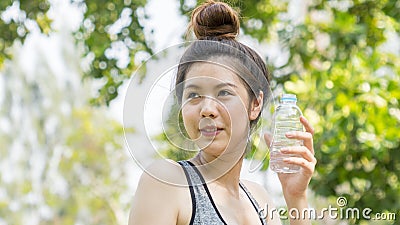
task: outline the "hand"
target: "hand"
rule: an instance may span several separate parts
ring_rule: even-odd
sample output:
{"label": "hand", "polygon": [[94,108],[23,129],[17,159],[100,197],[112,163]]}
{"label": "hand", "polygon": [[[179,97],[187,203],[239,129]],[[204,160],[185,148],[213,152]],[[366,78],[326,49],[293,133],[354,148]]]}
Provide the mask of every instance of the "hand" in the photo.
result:
{"label": "hand", "polygon": [[[289,174],[282,173],[278,173],[279,179],[282,185],[282,189],[285,196],[285,198],[301,198],[306,196],[306,192],[317,162],[316,158],[314,157],[313,138],[314,130],[308,121],[305,117],[301,116],[300,119],[301,122],[305,128],[305,132],[290,132],[286,134],[286,138],[302,140],[304,144],[303,146],[289,147],[282,149],[281,152],[285,154],[294,154],[299,156],[297,157],[290,157],[283,160],[287,163],[300,166],[302,168],[299,173]],[[264,137],[268,145],[271,141],[271,136],[265,133]]]}

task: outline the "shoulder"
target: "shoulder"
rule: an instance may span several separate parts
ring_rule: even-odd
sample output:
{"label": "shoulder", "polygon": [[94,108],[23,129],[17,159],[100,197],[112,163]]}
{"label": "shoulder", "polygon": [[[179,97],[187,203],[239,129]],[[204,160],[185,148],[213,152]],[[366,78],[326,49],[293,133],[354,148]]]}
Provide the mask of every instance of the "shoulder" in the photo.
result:
{"label": "shoulder", "polygon": [[[176,224],[180,208],[181,208],[180,203],[183,199],[184,195],[184,186],[187,185],[186,179],[183,171],[180,165],[174,161],[166,160],[158,160],[145,168],[140,179],[134,196],[132,208],[130,216],[130,224],[145,224],[150,222],[150,224],[158,224],[162,223],[167,224]],[[157,211],[158,217],[154,216]]]}
{"label": "shoulder", "polygon": [[157,160],[145,168],[144,168],[141,176],[136,190],[135,197],[140,196],[146,198],[148,196],[152,197],[154,193],[158,194],[167,193],[166,198],[171,197],[180,192],[183,188],[187,186],[187,182],[186,177],[182,168],[177,162],[170,160],[163,159],[161,160]]}
{"label": "shoulder", "polygon": [[145,168],[139,182],[139,186],[142,183],[146,184],[163,185],[168,185],[172,187],[175,186],[181,186],[186,184],[184,173],[181,166],[176,162],[172,160],[162,159],[154,162]]}

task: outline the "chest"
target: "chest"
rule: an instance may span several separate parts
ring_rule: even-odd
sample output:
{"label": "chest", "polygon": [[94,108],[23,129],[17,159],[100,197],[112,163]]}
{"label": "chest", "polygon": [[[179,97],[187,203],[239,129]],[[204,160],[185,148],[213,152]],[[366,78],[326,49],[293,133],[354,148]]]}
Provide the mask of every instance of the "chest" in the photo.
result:
{"label": "chest", "polygon": [[[257,210],[245,192],[241,190],[239,198],[232,197],[222,191],[216,190],[211,187],[209,190],[204,190],[204,193],[188,190],[182,192],[182,200],[180,204],[180,209],[178,217],[178,224],[186,225],[191,224],[196,225],[200,223],[199,220],[203,224],[223,224],[225,223],[231,225],[241,224],[252,225],[260,225],[261,223]],[[195,192],[197,195],[193,196]],[[201,194],[201,197],[197,196]],[[197,208],[193,208],[194,205]]]}

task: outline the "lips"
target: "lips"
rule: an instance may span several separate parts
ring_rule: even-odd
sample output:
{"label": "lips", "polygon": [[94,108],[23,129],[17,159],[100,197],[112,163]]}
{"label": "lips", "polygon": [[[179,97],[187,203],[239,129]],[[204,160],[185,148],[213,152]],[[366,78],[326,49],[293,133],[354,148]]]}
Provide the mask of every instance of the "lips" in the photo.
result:
{"label": "lips", "polygon": [[219,134],[223,129],[224,128],[220,128],[215,126],[206,126],[202,128],[201,127],[200,131],[203,136],[209,137],[213,137]]}

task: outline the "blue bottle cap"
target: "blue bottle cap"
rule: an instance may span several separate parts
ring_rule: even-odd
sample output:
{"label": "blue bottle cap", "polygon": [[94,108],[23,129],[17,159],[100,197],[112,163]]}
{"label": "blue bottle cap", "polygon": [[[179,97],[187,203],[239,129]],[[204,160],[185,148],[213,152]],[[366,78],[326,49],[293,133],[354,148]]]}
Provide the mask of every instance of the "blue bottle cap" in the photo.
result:
{"label": "blue bottle cap", "polygon": [[296,95],[292,94],[283,94],[281,98],[281,101],[297,101],[297,99]]}

